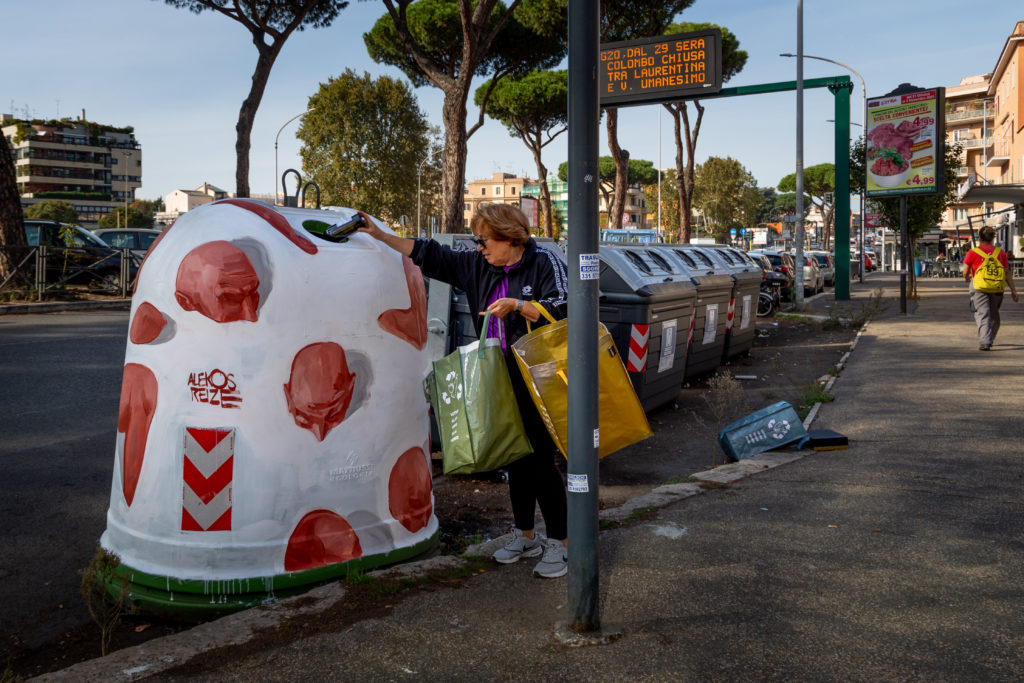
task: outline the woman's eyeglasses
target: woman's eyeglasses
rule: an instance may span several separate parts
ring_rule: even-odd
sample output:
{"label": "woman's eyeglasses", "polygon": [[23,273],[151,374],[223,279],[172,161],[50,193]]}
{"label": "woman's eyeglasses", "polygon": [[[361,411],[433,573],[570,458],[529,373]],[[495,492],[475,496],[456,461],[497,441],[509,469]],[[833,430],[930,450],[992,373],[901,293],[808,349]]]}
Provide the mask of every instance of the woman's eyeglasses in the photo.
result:
{"label": "woman's eyeglasses", "polygon": [[474,237],[470,239],[475,243],[476,246],[486,248],[486,243],[493,238],[478,237]]}

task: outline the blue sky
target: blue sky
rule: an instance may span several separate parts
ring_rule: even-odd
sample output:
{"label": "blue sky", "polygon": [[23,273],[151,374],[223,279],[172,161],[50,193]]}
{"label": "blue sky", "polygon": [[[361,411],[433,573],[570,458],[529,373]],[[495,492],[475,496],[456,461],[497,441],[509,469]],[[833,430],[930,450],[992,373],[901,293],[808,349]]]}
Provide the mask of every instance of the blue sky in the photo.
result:
{"label": "blue sky", "polygon": [[[0,43],[0,112],[44,118],[85,114],[89,120],[134,128],[143,150],[143,186],[136,196],[151,199],[208,182],[234,192],[234,127],[257,57],[247,32],[235,22],[209,12],[197,15],[170,7],[161,0],[34,0],[4,4],[4,38]],[[935,0],[928,2],[804,0],[804,52],[849,64],[865,78],[869,98],[882,95],[905,81],[923,87],[956,85],[966,76],[992,71],[1007,36],[1024,16],[1021,0]],[[396,69],[375,64],[368,57],[361,37],[385,11],[382,2],[368,0],[351,3],[330,28],[293,34],[274,66],[251,137],[250,184],[253,193],[273,193],[275,182],[274,138],[288,119],[301,112],[319,84],[347,69],[403,78]],[[708,101],[696,155],[699,163],[711,155],[735,157],[751,172],[760,186],[772,186],[795,168],[795,94],[779,93]],[[679,17],[680,21],[711,22],[730,28],[749,55],[746,67],[727,86],[795,80],[796,60],[779,57],[779,53],[796,51],[796,0],[699,0]],[[467,180],[486,178],[499,171],[537,176],[530,152],[497,122],[490,119],[469,141]],[[675,163],[671,120],[659,105],[624,108],[620,111],[620,144],[637,157],[668,168]],[[832,95],[823,88],[805,92],[805,166],[832,161]],[[278,137],[278,170],[300,166],[294,121]],[[421,107],[432,122],[440,126],[441,96],[434,87],[415,89]],[[809,59],[805,62],[805,79],[848,74],[842,67]],[[545,163],[553,172],[567,156],[565,133],[545,149]],[[856,86],[851,96],[851,121],[860,122],[861,92],[857,78],[850,75]],[[600,154],[607,154],[603,125]]]}

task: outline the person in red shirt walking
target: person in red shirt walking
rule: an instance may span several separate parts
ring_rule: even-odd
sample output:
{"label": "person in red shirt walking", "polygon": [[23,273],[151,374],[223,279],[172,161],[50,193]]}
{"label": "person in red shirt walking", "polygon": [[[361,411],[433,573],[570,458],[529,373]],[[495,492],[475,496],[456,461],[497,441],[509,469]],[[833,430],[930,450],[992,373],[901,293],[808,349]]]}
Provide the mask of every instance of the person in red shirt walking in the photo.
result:
{"label": "person in red shirt walking", "polygon": [[[994,228],[986,226],[979,231],[980,244],[968,252],[964,259],[964,278],[969,285],[972,308],[978,329],[979,343],[979,350],[986,351],[990,350],[1000,326],[1000,317],[999,310],[1002,304],[1004,284],[1009,286],[1013,302],[1019,301],[1012,275],[1010,271],[1006,252],[994,246],[996,232]],[[996,267],[986,267],[983,272],[978,272],[990,257],[994,257],[1002,268],[1002,274]]]}

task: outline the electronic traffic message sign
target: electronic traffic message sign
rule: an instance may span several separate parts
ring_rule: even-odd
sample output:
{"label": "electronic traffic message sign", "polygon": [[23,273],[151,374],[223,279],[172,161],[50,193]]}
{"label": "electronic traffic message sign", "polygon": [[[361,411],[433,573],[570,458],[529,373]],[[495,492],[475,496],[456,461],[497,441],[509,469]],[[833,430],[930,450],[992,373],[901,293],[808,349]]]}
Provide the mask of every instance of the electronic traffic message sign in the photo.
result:
{"label": "electronic traffic message sign", "polygon": [[600,47],[600,105],[607,106],[653,103],[698,98],[702,95],[720,92],[722,85],[722,66],[721,33],[719,29],[709,29],[704,31],[604,44]]}

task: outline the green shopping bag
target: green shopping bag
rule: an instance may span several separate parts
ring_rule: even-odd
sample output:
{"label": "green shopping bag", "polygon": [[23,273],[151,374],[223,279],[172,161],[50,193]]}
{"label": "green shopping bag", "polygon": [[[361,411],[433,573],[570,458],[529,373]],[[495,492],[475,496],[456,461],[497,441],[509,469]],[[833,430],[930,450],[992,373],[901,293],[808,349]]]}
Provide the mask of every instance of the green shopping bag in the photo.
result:
{"label": "green shopping bag", "polygon": [[480,340],[461,347],[444,358],[434,362],[430,385],[431,403],[441,439],[444,473],[464,474],[495,469],[506,465],[532,452],[532,447],[526,435],[499,340],[486,338],[491,313],[485,315]]}

